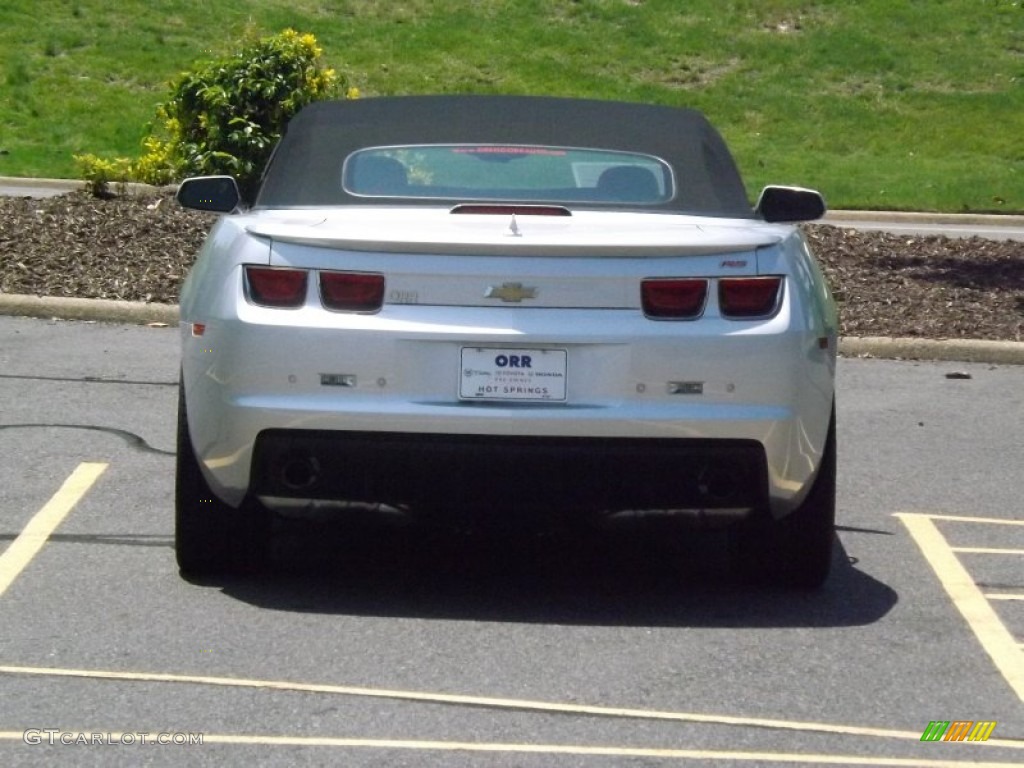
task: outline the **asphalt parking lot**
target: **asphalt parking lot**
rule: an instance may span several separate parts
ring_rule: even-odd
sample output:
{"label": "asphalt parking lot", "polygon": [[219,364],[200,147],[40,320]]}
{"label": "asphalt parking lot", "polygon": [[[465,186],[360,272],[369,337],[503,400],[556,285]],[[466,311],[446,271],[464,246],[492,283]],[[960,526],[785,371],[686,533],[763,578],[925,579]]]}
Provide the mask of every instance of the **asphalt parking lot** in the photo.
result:
{"label": "asphalt parking lot", "polygon": [[[839,371],[839,543],[833,576],[822,591],[806,594],[751,588],[730,574],[722,533],[638,524],[535,538],[487,540],[432,536],[388,521],[287,520],[279,523],[274,569],[265,575],[210,584],[189,583],[177,575],[172,548],[173,459],[178,343],[174,329],[0,317],[0,714],[0,760],[6,765],[334,764],[352,766],[914,765],[1019,765],[1024,757],[1024,480],[1024,366],[842,359]],[[920,740],[934,721],[995,722],[987,743]]]}

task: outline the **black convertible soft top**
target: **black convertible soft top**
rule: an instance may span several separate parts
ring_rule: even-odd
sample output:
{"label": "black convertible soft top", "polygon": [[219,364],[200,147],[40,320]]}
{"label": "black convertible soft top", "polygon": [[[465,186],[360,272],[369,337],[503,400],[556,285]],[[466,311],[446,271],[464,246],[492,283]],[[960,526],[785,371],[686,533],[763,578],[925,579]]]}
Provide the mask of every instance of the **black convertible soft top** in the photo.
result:
{"label": "black convertible soft top", "polygon": [[[355,204],[396,204],[393,198],[370,199],[349,194],[341,186],[341,166],[350,153],[369,147],[433,144],[488,144],[574,147],[642,153],[658,157],[670,164],[678,184],[675,196],[666,202],[629,206],[633,208],[733,217],[754,216],[735,162],[721,137],[700,112],[690,109],[622,102],[528,96],[440,95],[392,97],[320,102],[307,106],[290,122],[268,166],[255,205],[262,207],[296,207]],[[438,200],[407,200],[409,204],[438,204]]]}

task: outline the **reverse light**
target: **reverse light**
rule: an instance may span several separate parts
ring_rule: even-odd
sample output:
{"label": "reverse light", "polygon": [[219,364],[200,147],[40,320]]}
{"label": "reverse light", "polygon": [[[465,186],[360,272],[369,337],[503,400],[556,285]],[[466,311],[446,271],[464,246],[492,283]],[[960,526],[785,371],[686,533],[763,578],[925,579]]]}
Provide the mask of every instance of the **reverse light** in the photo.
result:
{"label": "reverse light", "polygon": [[783,279],[780,275],[771,277],[745,277],[723,278],[718,281],[719,306],[721,314],[725,317],[736,318],[751,318],[768,316],[774,312],[778,304]]}
{"label": "reverse light", "polygon": [[676,279],[648,279],[642,281],[641,288],[643,311],[647,317],[669,319],[692,319],[698,317],[703,311],[707,297],[708,283],[707,279],[687,278]]}
{"label": "reverse light", "polygon": [[297,308],[303,304],[306,296],[307,272],[303,270],[284,268],[245,266],[245,271],[249,298],[253,303],[263,306],[278,308]]}
{"label": "reverse light", "polygon": [[329,310],[355,312],[373,312],[379,310],[384,302],[385,280],[383,274],[338,272],[320,272],[320,291],[322,304]]}

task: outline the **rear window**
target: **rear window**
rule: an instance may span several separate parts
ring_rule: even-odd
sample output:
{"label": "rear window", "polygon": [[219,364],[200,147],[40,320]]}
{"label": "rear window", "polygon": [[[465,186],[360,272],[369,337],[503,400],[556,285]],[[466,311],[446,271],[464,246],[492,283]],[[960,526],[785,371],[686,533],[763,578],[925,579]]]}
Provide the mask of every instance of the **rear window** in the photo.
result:
{"label": "rear window", "polygon": [[671,170],[667,163],[653,156],[616,151],[542,146],[477,144],[455,145],[446,144],[379,147],[360,150],[347,158],[343,166],[341,183],[347,193],[361,197],[547,202],[583,202],[656,205],[671,200],[675,194]]}

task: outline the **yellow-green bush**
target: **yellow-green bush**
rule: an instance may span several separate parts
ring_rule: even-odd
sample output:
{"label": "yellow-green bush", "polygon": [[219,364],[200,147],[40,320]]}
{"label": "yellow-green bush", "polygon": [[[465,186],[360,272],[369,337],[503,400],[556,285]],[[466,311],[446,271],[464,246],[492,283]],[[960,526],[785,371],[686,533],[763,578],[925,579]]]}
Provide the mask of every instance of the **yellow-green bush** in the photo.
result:
{"label": "yellow-green bush", "polygon": [[123,184],[130,181],[134,178],[131,159],[125,158],[118,158],[111,160],[104,159],[92,154],[73,156],[78,167],[81,178],[85,181],[90,192],[97,197],[105,197],[111,194],[109,188],[110,183]]}
{"label": "yellow-green bush", "polygon": [[[246,197],[254,191],[263,168],[287,121],[307,103],[337,96],[343,85],[337,72],[322,65],[322,52],[314,36],[289,29],[269,37],[248,36],[233,55],[201,64],[172,81],[170,98],[158,106],[155,122],[143,143],[144,153],[136,160],[103,160],[92,155],[75,156],[89,186],[98,194],[106,191],[108,183],[131,180],[160,185],[194,175],[230,174],[236,177]],[[345,95],[355,97],[358,93],[350,87]]]}

